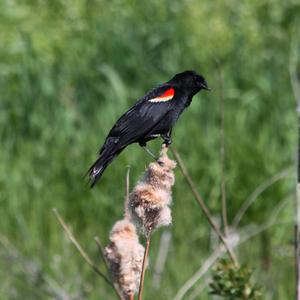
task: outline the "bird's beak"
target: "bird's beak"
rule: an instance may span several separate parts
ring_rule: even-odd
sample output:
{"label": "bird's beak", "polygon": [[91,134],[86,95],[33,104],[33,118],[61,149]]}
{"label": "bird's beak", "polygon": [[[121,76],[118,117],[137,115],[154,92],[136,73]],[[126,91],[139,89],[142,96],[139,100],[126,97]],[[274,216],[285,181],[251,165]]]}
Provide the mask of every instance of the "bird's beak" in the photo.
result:
{"label": "bird's beak", "polygon": [[201,85],[202,89],[204,89],[210,91],[211,91],[211,88],[208,87],[207,83],[202,83]]}

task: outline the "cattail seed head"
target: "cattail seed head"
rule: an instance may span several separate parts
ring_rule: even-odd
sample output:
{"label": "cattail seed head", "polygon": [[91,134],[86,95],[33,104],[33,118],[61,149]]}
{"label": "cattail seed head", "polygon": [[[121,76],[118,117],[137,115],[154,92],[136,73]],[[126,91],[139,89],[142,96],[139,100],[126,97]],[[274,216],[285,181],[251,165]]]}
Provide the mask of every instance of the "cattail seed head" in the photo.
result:
{"label": "cattail seed head", "polygon": [[141,180],[137,184],[129,196],[129,200],[127,205],[127,209],[130,213],[133,219],[142,229],[147,236],[151,231],[161,226],[166,226],[172,223],[171,212],[169,206],[172,200],[171,195],[171,188],[174,184],[175,178],[173,171],[176,165],[174,161],[169,159],[164,149],[163,149],[159,158],[156,162],[150,163]]}
{"label": "cattail seed head", "polygon": [[105,255],[108,261],[113,280],[119,287],[123,294],[127,298],[137,292],[139,285],[140,275],[142,266],[144,251],[144,247],[139,242],[135,227],[130,221],[125,219],[120,221],[116,222],[110,234],[110,239],[111,243],[105,248]]}

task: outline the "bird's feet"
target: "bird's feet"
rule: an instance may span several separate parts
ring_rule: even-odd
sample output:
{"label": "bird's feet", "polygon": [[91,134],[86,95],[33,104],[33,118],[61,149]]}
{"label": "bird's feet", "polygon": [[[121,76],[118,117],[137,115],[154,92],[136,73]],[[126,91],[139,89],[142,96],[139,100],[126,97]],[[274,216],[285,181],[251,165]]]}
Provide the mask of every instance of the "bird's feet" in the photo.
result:
{"label": "bird's feet", "polygon": [[164,144],[167,148],[168,147],[172,144],[172,140],[170,136],[171,135],[163,135],[161,136],[163,140],[163,146]]}

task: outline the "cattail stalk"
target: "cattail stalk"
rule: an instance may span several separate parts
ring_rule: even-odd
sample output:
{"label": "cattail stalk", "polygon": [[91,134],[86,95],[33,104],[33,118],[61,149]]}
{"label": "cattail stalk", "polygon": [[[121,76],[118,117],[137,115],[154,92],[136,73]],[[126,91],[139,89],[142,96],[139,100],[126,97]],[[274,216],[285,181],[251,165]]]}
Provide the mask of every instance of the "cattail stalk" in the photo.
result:
{"label": "cattail stalk", "polygon": [[142,177],[138,182],[129,196],[126,205],[126,209],[125,216],[134,220],[146,237],[146,242],[141,272],[138,296],[138,300],[142,300],[144,285],[145,273],[149,254],[151,235],[154,230],[161,226],[166,226],[172,223],[170,206],[172,201],[171,193],[171,189],[175,182],[175,176],[173,170],[177,164],[168,158],[167,153],[168,148],[164,145],[157,161],[150,163]]}
{"label": "cattail stalk", "polygon": [[142,300],[143,291],[144,285],[144,280],[146,268],[146,264],[148,257],[149,253],[150,245],[151,234],[150,233],[148,237],[147,237],[145,250],[143,260],[141,275],[140,279],[140,283],[138,295],[138,300]]}

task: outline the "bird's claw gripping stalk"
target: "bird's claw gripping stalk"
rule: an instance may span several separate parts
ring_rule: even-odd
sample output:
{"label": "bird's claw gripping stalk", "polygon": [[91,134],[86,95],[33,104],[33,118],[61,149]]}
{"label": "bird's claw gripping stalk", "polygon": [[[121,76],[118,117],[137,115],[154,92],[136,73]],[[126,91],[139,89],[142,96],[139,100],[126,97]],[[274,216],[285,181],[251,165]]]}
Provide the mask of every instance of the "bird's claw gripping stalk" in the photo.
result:
{"label": "bird's claw gripping stalk", "polygon": [[163,146],[164,144],[167,148],[168,147],[172,144],[172,140],[170,136],[168,135],[162,135],[163,141]]}

